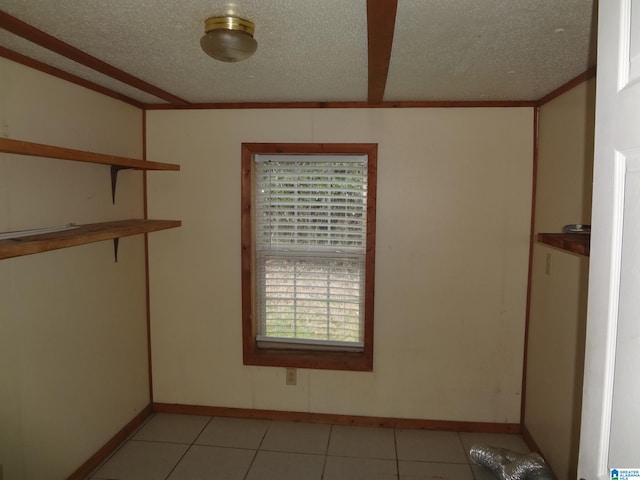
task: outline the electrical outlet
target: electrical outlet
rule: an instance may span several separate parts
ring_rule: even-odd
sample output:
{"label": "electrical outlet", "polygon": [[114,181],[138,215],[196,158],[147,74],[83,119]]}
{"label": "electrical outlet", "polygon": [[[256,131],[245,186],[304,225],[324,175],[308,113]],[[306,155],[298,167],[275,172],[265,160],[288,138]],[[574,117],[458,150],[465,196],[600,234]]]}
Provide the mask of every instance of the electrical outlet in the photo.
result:
{"label": "electrical outlet", "polygon": [[545,271],[546,275],[550,275],[551,269],[551,255],[552,254],[548,253],[546,255],[546,260]]}
{"label": "electrical outlet", "polygon": [[297,370],[294,368],[286,368],[286,385],[296,385],[297,381]]}

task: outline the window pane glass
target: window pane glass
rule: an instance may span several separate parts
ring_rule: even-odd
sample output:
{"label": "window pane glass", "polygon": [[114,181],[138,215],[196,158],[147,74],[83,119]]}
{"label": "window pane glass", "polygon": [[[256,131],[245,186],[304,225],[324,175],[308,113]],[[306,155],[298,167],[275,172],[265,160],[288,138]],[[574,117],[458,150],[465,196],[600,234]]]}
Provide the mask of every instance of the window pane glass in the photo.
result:
{"label": "window pane glass", "polygon": [[363,310],[364,267],[364,259],[294,258],[264,256],[260,262],[259,275],[262,281],[257,290],[264,292],[260,297],[261,327],[261,335],[280,338],[300,338],[312,340],[323,340],[335,342],[353,342],[360,343],[362,339],[361,319]]}
{"label": "window pane glass", "polygon": [[257,270],[256,287],[259,321],[259,335],[264,337],[303,339],[315,341],[361,343],[363,338],[364,284],[364,273],[366,242],[367,168],[366,156],[324,157],[302,161],[298,158],[276,157],[261,158],[256,156],[256,205],[255,218]]}

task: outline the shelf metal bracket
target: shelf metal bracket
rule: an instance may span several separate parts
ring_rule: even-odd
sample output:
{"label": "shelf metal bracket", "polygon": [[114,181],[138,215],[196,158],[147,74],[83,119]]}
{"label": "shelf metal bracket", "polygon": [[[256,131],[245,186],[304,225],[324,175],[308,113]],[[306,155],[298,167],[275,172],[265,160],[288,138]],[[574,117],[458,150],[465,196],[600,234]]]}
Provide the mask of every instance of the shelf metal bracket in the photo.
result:
{"label": "shelf metal bracket", "polygon": [[117,181],[118,174],[120,170],[129,169],[130,169],[130,167],[126,167],[114,165],[111,165],[111,183],[112,201],[114,205],[115,203],[115,196]]}
{"label": "shelf metal bracket", "polygon": [[117,238],[113,238],[114,252],[114,258],[116,264],[118,261],[118,253],[119,241],[119,237],[115,237]]}

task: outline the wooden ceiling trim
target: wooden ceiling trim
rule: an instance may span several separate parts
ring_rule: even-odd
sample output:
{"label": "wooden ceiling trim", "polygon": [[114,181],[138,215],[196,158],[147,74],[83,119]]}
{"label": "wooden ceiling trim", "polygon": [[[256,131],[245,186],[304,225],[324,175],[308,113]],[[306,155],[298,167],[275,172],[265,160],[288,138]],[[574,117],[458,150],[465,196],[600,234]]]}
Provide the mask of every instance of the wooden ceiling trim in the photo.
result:
{"label": "wooden ceiling trim", "polygon": [[596,76],[596,66],[593,66],[586,71],[579,75],[569,81],[543,97],[536,101],[536,106],[538,107],[542,106],[547,103],[556,98],[580,84]]}
{"label": "wooden ceiling trim", "polygon": [[82,78],[69,73],[47,64],[31,58],[1,46],[0,47],[0,56],[10,60],[40,71],[81,86],[122,101],[129,104],[142,109],[144,108],[144,104],[127,96]]}
{"label": "wooden ceiling trim", "polygon": [[76,62],[117,80],[175,105],[188,105],[189,102],[144,81],[113,66],[76,48],[0,10],[0,27],[31,42],[68,58]]}
{"label": "wooden ceiling trim", "polygon": [[368,104],[379,104],[383,101],[392,49],[397,7],[397,0],[367,0],[368,52]]}
{"label": "wooden ceiling trim", "polygon": [[536,106],[536,101],[412,101],[382,102],[374,104],[366,102],[273,102],[201,103],[196,103],[185,106],[178,106],[166,104],[148,104],[144,105],[145,110],[177,110],[226,109],[230,110],[245,109],[296,109],[305,108],[309,109],[330,108],[453,108],[509,108],[532,107]]}

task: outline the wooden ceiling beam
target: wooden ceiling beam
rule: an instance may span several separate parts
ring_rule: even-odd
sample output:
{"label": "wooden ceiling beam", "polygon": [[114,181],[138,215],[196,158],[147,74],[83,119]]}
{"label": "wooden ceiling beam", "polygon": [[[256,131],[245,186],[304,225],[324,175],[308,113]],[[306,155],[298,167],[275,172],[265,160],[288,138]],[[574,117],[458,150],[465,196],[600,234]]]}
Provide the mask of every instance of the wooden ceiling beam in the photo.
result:
{"label": "wooden ceiling beam", "polygon": [[90,81],[64,71],[11,50],[4,47],[0,46],[0,57],[2,57],[15,62],[57,77],[119,100],[144,110],[145,104],[136,100]]}
{"label": "wooden ceiling beam", "polygon": [[189,102],[140,79],[78,49],[0,10],[0,27],[14,34],[83,65],[112,78],[175,105],[189,105]]}
{"label": "wooden ceiling beam", "polygon": [[367,0],[368,49],[368,104],[379,104],[383,102],[392,48],[397,8],[397,0]]}

